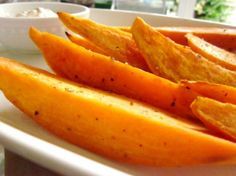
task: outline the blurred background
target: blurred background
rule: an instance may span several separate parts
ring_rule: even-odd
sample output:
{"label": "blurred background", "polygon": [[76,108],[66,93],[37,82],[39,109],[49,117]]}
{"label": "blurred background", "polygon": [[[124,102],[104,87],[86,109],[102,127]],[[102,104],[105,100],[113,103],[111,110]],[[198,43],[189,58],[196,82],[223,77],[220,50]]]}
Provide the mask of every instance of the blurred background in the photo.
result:
{"label": "blurred background", "polygon": [[[194,18],[214,21],[226,23],[236,25],[236,0],[44,0],[47,1],[58,1],[72,3],[81,4],[85,5],[89,7],[111,9],[129,10],[138,11],[149,12],[153,13],[164,14],[172,16],[178,16],[186,18]],[[13,2],[22,2],[28,0],[0,0],[0,3]]]}

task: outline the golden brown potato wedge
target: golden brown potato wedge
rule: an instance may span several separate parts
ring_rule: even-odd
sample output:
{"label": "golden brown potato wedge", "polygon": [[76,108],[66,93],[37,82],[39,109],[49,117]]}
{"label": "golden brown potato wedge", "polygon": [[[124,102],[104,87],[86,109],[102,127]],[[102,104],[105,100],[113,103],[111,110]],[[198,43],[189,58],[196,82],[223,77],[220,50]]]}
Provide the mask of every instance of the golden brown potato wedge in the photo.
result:
{"label": "golden brown potato wedge", "polygon": [[42,52],[49,66],[58,74],[71,80],[89,85],[101,89],[114,92],[129,97],[137,99],[158,107],[179,115],[186,117],[193,116],[189,106],[196,97],[197,94],[185,88],[180,87],[176,84],[166,79],[162,78],[150,73],[123,63],[114,60],[109,57],[87,50],[79,46],[60,37],[45,32],[41,32],[33,28],[30,31],[30,35],[32,39]]}
{"label": "golden brown potato wedge", "polygon": [[146,63],[144,59],[140,53],[130,33],[125,32],[113,27],[111,27],[96,23],[93,21],[88,19],[76,17],[66,13],[60,12],[58,15],[61,21],[71,30],[87,39],[95,44],[100,47],[107,52],[107,54],[122,62],[127,63],[133,66],[140,68],[144,70],[149,70]]}
{"label": "golden brown potato wedge", "polygon": [[206,41],[190,33],[189,32],[186,36],[187,40],[188,40],[188,44],[191,48],[192,50],[201,55],[207,59],[215,63],[220,65],[225,68],[234,71],[236,71],[236,54],[232,53],[213,45]]}
{"label": "golden brown potato wedge", "polygon": [[147,62],[152,72],[158,75],[162,76],[175,82],[178,82],[183,79],[187,80],[204,81],[229,85],[236,86],[236,72],[231,71],[224,68],[214,63],[209,61],[203,57],[198,54],[194,53],[190,48],[177,44],[168,38],[164,36],[159,32],[144,22],[141,18],[137,18],[134,23],[132,27],[132,33],[137,45]]}
{"label": "golden brown potato wedge", "polygon": [[[187,40],[185,36],[187,33],[191,33],[197,36],[214,45],[229,51],[236,51],[236,29],[223,28],[209,27],[186,27],[180,26],[182,27],[155,27],[155,31],[156,30],[172,40],[179,44],[186,45],[188,44]],[[120,29],[127,32],[131,32],[131,27],[119,27],[119,29]]]}
{"label": "golden brown potato wedge", "polygon": [[236,144],[229,141],[193,130],[191,125],[175,119],[171,115],[152,107],[130,99],[101,91],[70,82],[44,71],[24,65],[8,59],[0,58],[0,88],[8,99],[16,106],[39,124],[54,134],[74,144],[107,157],[115,159],[123,162],[136,163],[155,166],[179,166],[209,163],[227,160],[232,157],[236,157]]}
{"label": "golden brown potato wedge", "polygon": [[207,127],[224,135],[232,140],[236,141],[236,105],[225,103],[219,102],[215,100],[203,97],[199,97],[192,103],[191,108],[193,112]]}
{"label": "golden brown potato wedge", "polygon": [[210,43],[226,50],[231,51],[236,51],[236,30],[234,29],[221,28],[211,27],[158,27],[157,30],[161,33],[167,37],[168,37],[177,43],[185,45],[187,45],[187,40],[184,36],[188,33],[192,33],[197,36],[204,39],[205,40]]}
{"label": "golden brown potato wedge", "polygon": [[186,81],[181,81],[181,85],[180,86],[184,87],[189,90],[196,92],[205,97],[211,98],[219,101],[229,103],[236,104],[236,88],[233,87],[220,84],[217,84],[205,82]]}
{"label": "golden brown potato wedge", "polygon": [[86,39],[82,37],[78,36],[77,36],[74,34],[66,32],[66,36],[67,36],[69,40],[76,44],[85,48],[94,52],[99,53],[105,55],[109,56],[108,55],[110,54],[107,54],[107,52],[93,43]]}

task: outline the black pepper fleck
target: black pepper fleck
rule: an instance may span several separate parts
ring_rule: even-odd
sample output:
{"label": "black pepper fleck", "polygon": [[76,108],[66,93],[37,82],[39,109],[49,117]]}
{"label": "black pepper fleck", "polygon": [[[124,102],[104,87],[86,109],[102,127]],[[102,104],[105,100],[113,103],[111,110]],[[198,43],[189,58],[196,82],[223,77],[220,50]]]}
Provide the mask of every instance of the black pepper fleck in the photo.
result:
{"label": "black pepper fleck", "polygon": [[174,107],[176,103],[176,102],[175,98],[171,104],[171,107]]}
{"label": "black pepper fleck", "polygon": [[185,88],[189,90],[191,88],[189,86],[185,86],[187,87]]}
{"label": "black pepper fleck", "polygon": [[39,115],[39,113],[40,112],[36,111],[34,113],[35,116]]}
{"label": "black pepper fleck", "polygon": [[196,55],[198,59],[201,59],[201,55],[198,54]]}

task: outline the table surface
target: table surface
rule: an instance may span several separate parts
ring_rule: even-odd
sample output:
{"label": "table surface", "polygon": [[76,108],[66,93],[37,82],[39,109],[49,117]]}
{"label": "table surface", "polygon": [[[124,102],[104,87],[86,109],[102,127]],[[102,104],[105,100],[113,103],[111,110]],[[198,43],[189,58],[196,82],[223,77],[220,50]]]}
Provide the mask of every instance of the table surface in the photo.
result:
{"label": "table surface", "polygon": [[0,146],[0,176],[4,176],[2,175],[9,176],[33,176],[31,175],[38,176],[61,176],[38,165],[33,163],[30,161],[25,159],[20,156],[13,153],[7,150],[4,151],[4,150],[3,146]]}

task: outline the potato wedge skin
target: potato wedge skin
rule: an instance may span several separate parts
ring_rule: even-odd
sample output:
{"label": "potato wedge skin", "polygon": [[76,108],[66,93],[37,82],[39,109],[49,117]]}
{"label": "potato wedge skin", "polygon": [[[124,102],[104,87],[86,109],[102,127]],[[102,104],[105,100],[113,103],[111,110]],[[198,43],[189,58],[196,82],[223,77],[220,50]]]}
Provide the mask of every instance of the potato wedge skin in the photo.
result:
{"label": "potato wedge skin", "polygon": [[236,54],[229,52],[216,46],[211,44],[200,38],[190,33],[189,32],[186,36],[187,40],[188,40],[188,44],[191,48],[192,50],[201,55],[207,59],[227,69],[234,71],[236,71]]}
{"label": "potato wedge skin", "polygon": [[162,76],[175,82],[178,82],[182,80],[205,81],[229,85],[236,86],[236,73],[232,71],[226,69],[214,63],[209,61],[203,57],[198,54],[194,53],[190,48],[177,44],[164,36],[153,28],[144,22],[141,18],[137,18],[134,23],[132,27],[132,33],[136,42],[138,47],[146,60],[152,72],[158,75]]}
{"label": "potato wedge skin", "polygon": [[44,71],[27,66],[8,59],[0,58],[0,88],[8,99],[39,124],[54,134],[74,144],[107,157],[115,159],[123,162],[136,163],[155,166],[176,166],[209,163],[217,161],[227,160],[228,158],[236,156],[236,144],[225,140],[192,130],[182,125],[183,123],[160,111],[139,103],[133,100],[133,105],[130,104],[130,99],[120,97],[67,81]]}
{"label": "potato wedge skin", "polygon": [[127,63],[133,66],[140,68],[144,70],[149,71],[147,64],[142,56],[139,51],[133,39],[132,38],[131,34],[120,30],[116,28],[103,25],[93,22],[92,20],[81,18],[76,17],[66,13],[60,12],[62,13],[58,13],[58,15],[61,21],[71,30],[87,39],[95,44],[100,47],[107,52],[107,54],[124,63]]}
{"label": "potato wedge skin", "polygon": [[180,87],[176,84],[170,81],[126,64],[116,61],[112,58],[89,51],[72,43],[54,35],[40,32],[35,29],[30,29],[30,36],[42,52],[49,66],[58,74],[69,79],[77,82],[81,82],[90,86],[98,88],[103,90],[110,91],[133,98],[137,99],[179,115],[186,117],[193,116],[189,106],[195,98],[197,94],[185,88]]}
{"label": "potato wedge skin", "polygon": [[215,100],[203,97],[199,97],[191,104],[191,108],[193,112],[206,126],[214,131],[216,131],[230,139],[234,141],[236,141],[236,105],[231,104],[227,103],[223,103]]}

